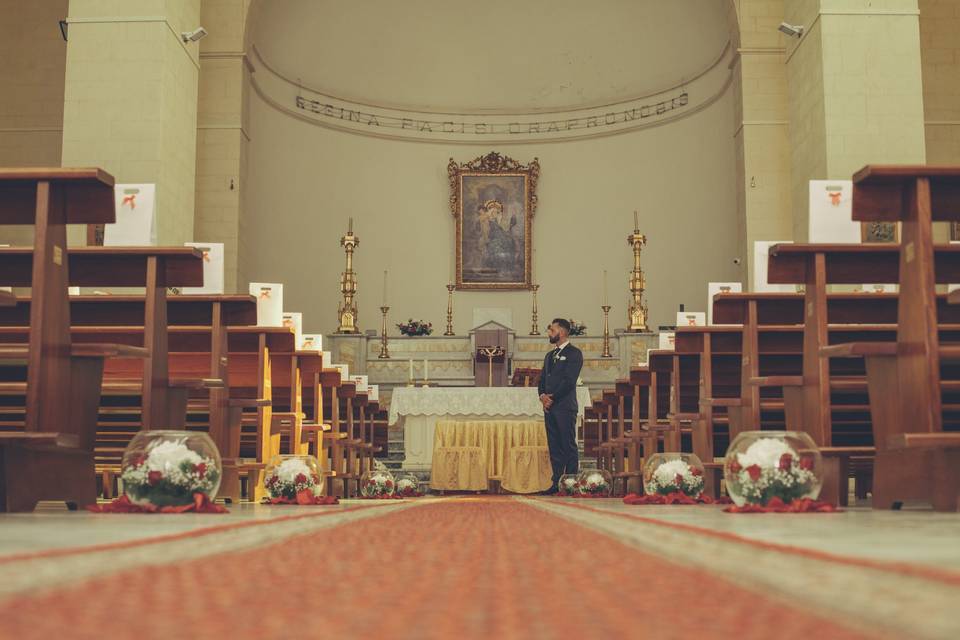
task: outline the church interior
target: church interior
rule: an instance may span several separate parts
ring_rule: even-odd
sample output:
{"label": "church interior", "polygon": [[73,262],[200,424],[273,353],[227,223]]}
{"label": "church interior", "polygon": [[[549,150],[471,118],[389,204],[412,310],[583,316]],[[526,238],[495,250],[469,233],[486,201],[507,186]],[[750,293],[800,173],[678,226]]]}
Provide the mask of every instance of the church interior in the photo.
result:
{"label": "church interior", "polygon": [[0,638],[261,638],[358,636],[392,639],[718,638],[955,639],[960,633],[960,370],[960,0],[489,0],[485,2],[277,0],[0,0]]}

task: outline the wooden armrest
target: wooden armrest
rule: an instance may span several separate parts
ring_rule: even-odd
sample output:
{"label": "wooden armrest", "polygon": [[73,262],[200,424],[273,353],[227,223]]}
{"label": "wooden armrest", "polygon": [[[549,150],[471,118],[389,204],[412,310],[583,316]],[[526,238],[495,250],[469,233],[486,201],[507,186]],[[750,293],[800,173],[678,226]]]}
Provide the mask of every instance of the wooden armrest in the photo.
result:
{"label": "wooden armrest", "polygon": [[178,388],[197,389],[222,388],[225,386],[223,380],[218,378],[169,378],[169,386]]}
{"label": "wooden armrest", "polygon": [[79,445],[79,436],[76,434],[72,434],[56,432],[0,432],[0,447],[4,444],[19,444],[28,445],[32,444],[41,445],[51,445],[66,448],[77,448]]}
{"label": "wooden armrest", "polygon": [[[95,343],[73,343],[71,347],[71,356],[93,358],[99,357],[108,358],[145,358],[149,356],[149,351],[145,348],[119,344]],[[29,344],[2,344],[0,348],[0,358],[27,358],[29,353]]]}
{"label": "wooden armrest", "polygon": [[853,343],[844,343],[823,347],[818,351],[822,357],[855,357],[878,356],[894,356],[897,352],[897,346],[895,342],[855,342]]}
{"label": "wooden armrest", "polygon": [[272,400],[268,399],[248,398],[231,398],[228,403],[228,406],[232,407],[249,408],[255,408],[272,406]]}
{"label": "wooden armrest", "polygon": [[748,383],[753,386],[766,387],[790,387],[803,385],[803,376],[785,376],[774,376],[752,377]]}
{"label": "wooden armrest", "polygon": [[701,406],[725,407],[736,407],[742,405],[742,398],[724,397],[718,398],[701,398],[700,403]]}
{"label": "wooden armrest", "polygon": [[678,420],[683,421],[690,421],[699,419],[702,417],[699,413],[683,412],[679,412],[677,413],[669,414],[669,418]]}
{"label": "wooden armrest", "polygon": [[888,446],[892,449],[935,448],[960,448],[960,433],[952,432],[940,432],[938,433],[912,433],[898,434],[889,438],[888,442]]}
{"label": "wooden armrest", "polygon": [[308,423],[304,423],[302,426],[302,430],[304,433],[327,432],[333,428],[328,424]]}
{"label": "wooden armrest", "polygon": [[948,304],[960,304],[960,289],[958,289],[953,291],[948,294]]}
{"label": "wooden armrest", "polygon": [[820,452],[825,457],[867,457],[874,456],[876,452],[875,447],[869,446],[851,446],[849,447],[821,447]]}
{"label": "wooden armrest", "polygon": [[11,306],[15,306],[17,302],[16,297],[13,293],[3,290],[0,293],[0,306],[7,307]]}

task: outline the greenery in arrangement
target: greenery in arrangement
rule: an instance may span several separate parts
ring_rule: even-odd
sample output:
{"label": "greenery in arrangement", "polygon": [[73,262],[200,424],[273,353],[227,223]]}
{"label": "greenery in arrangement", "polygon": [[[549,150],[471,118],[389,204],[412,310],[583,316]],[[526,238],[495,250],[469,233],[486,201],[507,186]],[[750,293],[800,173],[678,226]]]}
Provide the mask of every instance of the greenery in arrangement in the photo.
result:
{"label": "greenery in arrangement", "polygon": [[402,335],[411,336],[422,336],[431,335],[433,331],[432,327],[432,323],[426,322],[419,320],[415,320],[411,318],[405,323],[399,323],[396,325]]}
{"label": "greenery in arrangement", "polygon": [[151,504],[157,507],[186,505],[192,503],[194,494],[200,493],[212,498],[211,494],[219,484],[219,471],[214,460],[204,457],[187,447],[184,442],[179,440],[152,443],[145,453],[132,461],[120,474],[124,484],[124,490],[129,499],[136,504]]}

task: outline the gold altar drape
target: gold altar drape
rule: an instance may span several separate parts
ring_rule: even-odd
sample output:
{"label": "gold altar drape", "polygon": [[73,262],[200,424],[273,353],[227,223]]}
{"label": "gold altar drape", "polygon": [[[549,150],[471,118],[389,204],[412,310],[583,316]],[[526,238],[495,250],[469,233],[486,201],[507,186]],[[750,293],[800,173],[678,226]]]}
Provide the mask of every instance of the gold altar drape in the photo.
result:
{"label": "gold altar drape", "polygon": [[548,489],[551,483],[551,470],[544,423],[540,421],[438,421],[435,433],[431,478],[431,487],[441,490],[486,490],[489,480],[499,480],[504,489],[517,493],[532,493]]}

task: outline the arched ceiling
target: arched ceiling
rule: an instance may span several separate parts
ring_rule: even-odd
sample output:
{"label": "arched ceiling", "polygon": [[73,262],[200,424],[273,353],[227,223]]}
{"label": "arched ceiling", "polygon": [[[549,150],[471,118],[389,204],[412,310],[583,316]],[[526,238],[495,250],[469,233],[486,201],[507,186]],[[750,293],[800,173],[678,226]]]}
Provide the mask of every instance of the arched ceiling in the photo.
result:
{"label": "arched ceiling", "polygon": [[252,6],[249,40],[275,71],[323,93],[364,104],[423,111],[462,113],[502,112],[507,113],[573,109],[622,101],[665,90],[692,78],[716,60],[729,40],[726,3],[718,0],[593,0],[488,0],[481,2],[463,0],[365,1],[305,0],[261,1]]}

